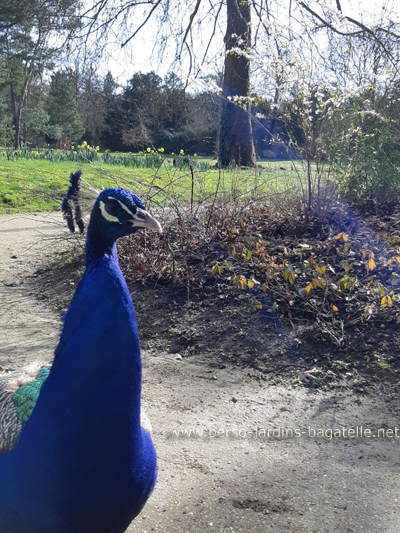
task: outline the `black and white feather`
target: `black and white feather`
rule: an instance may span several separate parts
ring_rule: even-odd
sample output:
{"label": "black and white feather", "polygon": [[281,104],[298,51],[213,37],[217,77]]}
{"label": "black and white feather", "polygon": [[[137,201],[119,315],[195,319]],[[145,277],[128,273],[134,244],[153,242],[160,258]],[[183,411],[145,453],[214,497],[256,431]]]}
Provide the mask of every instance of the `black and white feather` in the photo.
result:
{"label": "black and white feather", "polygon": [[74,173],[70,173],[70,186],[63,200],[61,208],[64,220],[67,222],[68,227],[71,232],[75,232],[75,226],[78,227],[79,233],[83,234],[85,227],[84,220],[84,216],[89,213],[95,202],[100,192],[81,180],[82,172],[81,168]]}

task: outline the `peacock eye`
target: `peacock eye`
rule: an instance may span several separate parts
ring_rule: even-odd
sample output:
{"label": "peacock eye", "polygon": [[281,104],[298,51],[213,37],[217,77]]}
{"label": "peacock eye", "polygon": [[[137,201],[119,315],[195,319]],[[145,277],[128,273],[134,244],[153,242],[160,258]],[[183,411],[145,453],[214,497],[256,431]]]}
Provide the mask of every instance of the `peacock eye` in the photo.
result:
{"label": "peacock eye", "polygon": [[112,199],[108,199],[108,200],[105,204],[105,209],[108,214],[114,216],[117,214],[120,209],[120,205],[117,201]]}

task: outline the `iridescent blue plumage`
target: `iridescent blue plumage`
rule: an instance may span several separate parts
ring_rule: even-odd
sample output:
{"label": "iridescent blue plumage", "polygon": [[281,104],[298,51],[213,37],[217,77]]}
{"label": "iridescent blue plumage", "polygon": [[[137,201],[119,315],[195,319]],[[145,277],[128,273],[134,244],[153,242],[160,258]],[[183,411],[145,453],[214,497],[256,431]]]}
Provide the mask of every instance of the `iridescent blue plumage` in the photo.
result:
{"label": "iridescent blue plumage", "polygon": [[156,478],[156,456],[150,434],[140,426],[141,365],[140,348],[135,313],[127,285],[119,267],[115,243],[117,238],[134,232],[140,227],[152,227],[161,231],[160,225],[146,213],[142,202],[135,194],[123,189],[107,189],[99,195],[92,212],[87,239],[87,267],[67,313],[52,369],[42,388],[32,415],[22,430],[17,444],[13,450],[0,458],[0,532],[16,533],[122,533],[140,511],[153,489]]}
{"label": "iridescent blue plumage", "polygon": [[141,199],[138,195],[131,191],[123,188],[105,188],[99,196],[99,200],[109,197],[110,195],[115,198],[129,205],[135,205],[142,209],[146,209]]}

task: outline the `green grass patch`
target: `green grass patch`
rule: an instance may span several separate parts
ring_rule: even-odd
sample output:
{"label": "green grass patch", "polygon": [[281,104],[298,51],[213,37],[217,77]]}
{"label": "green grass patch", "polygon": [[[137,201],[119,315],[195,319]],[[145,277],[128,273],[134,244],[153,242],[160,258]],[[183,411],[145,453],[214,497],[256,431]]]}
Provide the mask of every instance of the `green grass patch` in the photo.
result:
{"label": "green grass patch", "polygon": [[100,190],[105,187],[120,186],[134,190],[146,198],[150,198],[162,204],[172,204],[177,201],[188,204],[192,201],[205,201],[223,197],[227,199],[250,195],[257,192],[257,196],[267,196],[281,192],[293,186],[297,179],[296,174],[289,163],[286,168],[280,163],[268,162],[255,169],[244,169],[234,168],[223,170],[210,167],[211,160],[206,161],[209,169],[205,171],[193,164],[193,176],[190,168],[176,168],[171,157],[163,157],[156,168],[119,165],[102,162],[85,162],[17,157],[13,160],[0,153],[0,213],[31,212],[58,210],[68,187],[69,174],[81,166],[84,180],[94,187]]}

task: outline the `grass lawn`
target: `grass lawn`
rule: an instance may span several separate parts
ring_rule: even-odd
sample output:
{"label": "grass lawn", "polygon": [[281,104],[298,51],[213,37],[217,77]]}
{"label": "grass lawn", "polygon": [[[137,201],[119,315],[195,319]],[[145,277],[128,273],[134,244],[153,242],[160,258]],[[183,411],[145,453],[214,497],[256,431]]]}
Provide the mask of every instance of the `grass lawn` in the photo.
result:
{"label": "grass lawn", "polygon": [[268,162],[256,169],[232,169],[221,171],[214,169],[203,172],[194,166],[194,180],[189,169],[177,170],[172,164],[172,159],[166,158],[159,169],[145,168],[134,168],[112,165],[101,162],[97,163],[66,161],[53,162],[48,160],[19,158],[15,160],[10,160],[0,155],[0,213],[31,212],[58,210],[68,187],[69,174],[81,166],[84,180],[94,187],[100,190],[105,187],[118,185],[134,190],[145,197],[150,194],[153,199],[163,203],[173,199],[183,203],[190,203],[193,183],[193,200],[213,198],[218,187],[218,195],[232,196],[245,195],[256,188],[259,193],[267,195],[283,191],[297,182],[296,173],[289,162]]}

